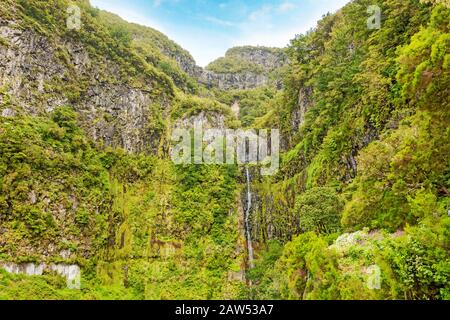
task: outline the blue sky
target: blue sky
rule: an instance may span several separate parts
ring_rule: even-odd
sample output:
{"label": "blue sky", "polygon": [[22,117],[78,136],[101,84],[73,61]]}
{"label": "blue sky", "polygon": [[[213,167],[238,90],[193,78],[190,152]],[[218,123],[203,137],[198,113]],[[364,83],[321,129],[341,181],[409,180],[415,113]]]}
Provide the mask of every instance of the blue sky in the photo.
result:
{"label": "blue sky", "polygon": [[205,66],[210,62],[221,56],[231,47],[241,45],[259,45],[281,47],[285,47],[296,34],[303,33],[315,25],[322,15],[328,12],[333,12],[345,5],[350,0],[261,0],[247,1],[223,0],[91,0],[91,4],[97,7],[117,14],[126,20],[155,28],[164,33],[191,53],[200,66]]}

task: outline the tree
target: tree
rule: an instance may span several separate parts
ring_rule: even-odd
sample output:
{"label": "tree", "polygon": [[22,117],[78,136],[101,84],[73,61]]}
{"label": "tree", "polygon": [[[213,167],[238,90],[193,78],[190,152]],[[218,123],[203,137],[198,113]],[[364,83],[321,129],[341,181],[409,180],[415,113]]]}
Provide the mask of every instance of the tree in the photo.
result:
{"label": "tree", "polygon": [[306,232],[313,231],[320,233],[333,233],[339,231],[340,227],[340,219],[343,206],[342,202],[335,190],[331,188],[323,187],[317,187],[307,191],[298,197],[295,206],[295,212],[299,215],[301,228]]}

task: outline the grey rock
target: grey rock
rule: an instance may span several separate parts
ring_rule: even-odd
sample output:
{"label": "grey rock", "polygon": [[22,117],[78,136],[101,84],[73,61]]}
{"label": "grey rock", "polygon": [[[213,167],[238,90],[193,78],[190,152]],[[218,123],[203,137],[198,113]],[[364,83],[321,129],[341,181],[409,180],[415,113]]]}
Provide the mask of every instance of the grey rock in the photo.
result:
{"label": "grey rock", "polygon": [[239,90],[252,89],[263,86],[268,84],[268,76],[263,74],[259,74],[247,72],[243,73],[217,73],[210,71],[205,70],[200,77],[198,81],[210,87],[216,87],[222,90],[241,89]]}
{"label": "grey rock", "polygon": [[16,115],[16,111],[12,109],[8,108],[7,108],[3,110],[2,111],[1,116],[4,117],[14,117]]}
{"label": "grey rock", "polygon": [[173,128],[184,129],[189,129],[194,128],[194,125],[200,126],[204,129],[226,129],[226,116],[220,113],[216,112],[205,112],[203,111],[197,114],[188,117],[184,117],[178,120],[174,123]]}
{"label": "grey rock", "polygon": [[[236,48],[230,49],[226,55],[232,55],[236,58],[261,66],[264,71],[262,74],[249,72],[235,73],[218,73],[204,69],[196,65],[195,61],[190,57],[183,55],[177,55],[167,51],[165,54],[178,62],[180,68],[190,76],[198,80],[198,82],[205,85],[210,88],[214,87],[223,90],[241,89],[241,90],[258,88],[269,84],[269,73],[274,70],[282,67],[288,63],[288,59],[283,51],[273,52],[262,47],[248,47],[247,50],[243,50],[236,52]],[[282,81],[276,78],[275,83],[277,88],[282,88]]]}
{"label": "grey rock", "polygon": [[[107,146],[119,146],[130,152],[153,152],[159,141],[159,135],[152,131],[149,123],[152,113],[149,107],[152,104],[159,104],[161,109],[169,108],[169,101],[160,95],[152,94],[152,79],[145,80],[149,84],[142,88],[131,87],[121,75],[116,63],[103,58],[92,58],[88,51],[82,44],[75,41],[69,42],[57,38],[51,40],[30,30],[18,30],[10,23],[0,26],[0,35],[13,45],[6,47],[0,45],[0,87],[8,88],[6,94],[14,98],[14,108],[18,108],[26,114],[33,115],[45,114],[60,106],[71,105],[79,114],[80,123],[92,139]],[[72,92],[63,88],[68,83],[67,78],[69,74],[81,83],[85,84],[85,89],[75,101],[71,96]],[[15,109],[9,108],[2,111],[2,116],[8,117],[16,115]],[[53,90],[54,85],[64,90]]]}
{"label": "grey rock", "polygon": [[293,112],[292,117],[292,129],[297,132],[303,124],[305,120],[305,116],[310,107],[313,105],[312,96],[312,89],[308,87],[302,87],[299,91],[298,96],[298,100],[297,105]]}
{"label": "grey rock", "polygon": [[74,264],[70,265],[66,264],[52,264],[48,265],[44,263],[37,264],[31,263],[18,264],[10,262],[0,262],[0,268],[2,268],[6,271],[10,273],[17,274],[23,274],[31,276],[38,276],[43,275],[44,271],[53,271],[57,273],[66,278],[67,285],[69,289],[79,289],[80,287],[81,271],[79,266]]}

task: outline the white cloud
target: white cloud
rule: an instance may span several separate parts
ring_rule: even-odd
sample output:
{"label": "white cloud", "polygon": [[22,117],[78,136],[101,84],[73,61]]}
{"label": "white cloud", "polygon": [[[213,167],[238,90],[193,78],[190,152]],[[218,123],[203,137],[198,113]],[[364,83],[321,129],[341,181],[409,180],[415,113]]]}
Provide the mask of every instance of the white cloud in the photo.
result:
{"label": "white cloud", "polygon": [[271,17],[275,14],[280,13],[285,13],[293,10],[297,8],[297,7],[298,6],[291,2],[284,2],[278,6],[266,5],[263,6],[258,9],[253,11],[249,14],[248,19],[251,21],[257,21],[262,19],[266,19]]}
{"label": "white cloud", "polygon": [[255,21],[266,18],[268,16],[272,13],[273,9],[273,7],[269,5],[264,5],[264,6],[254,11],[249,14],[248,19],[251,21]]}
{"label": "white cloud", "polygon": [[276,7],[272,7],[264,6],[250,14],[247,21],[240,24],[240,35],[232,43],[233,46],[247,45],[257,45],[275,47],[285,47],[298,34],[304,33],[316,26],[317,21],[321,19],[322,15],[328,12],[332,12],[344,6],[349,0],[303,0],[305,1],[317,3],[317,1],[323,4],[313,12],[306,13],[301,11],[302,7],[299,2],[287,1]]}
{"label": "white cloud", "polygon": [[215,17],[207,16],[204,19],[207,21],[221,26],[232,27],[236,26],[236,24],[230,21],[219,19]]}
{"label": "white cloud", "polygon": [[290,2],[283,2],[278,8],[279,11],[283,13],[286,12],[288,12],[298,7],[294,4]]}

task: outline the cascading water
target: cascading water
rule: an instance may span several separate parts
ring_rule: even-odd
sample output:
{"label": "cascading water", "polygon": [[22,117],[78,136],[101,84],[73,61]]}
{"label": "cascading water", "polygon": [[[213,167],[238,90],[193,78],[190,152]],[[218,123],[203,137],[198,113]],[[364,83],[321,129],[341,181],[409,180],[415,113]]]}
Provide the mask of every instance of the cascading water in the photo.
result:
{"label": "cascading water", "polygon": [[254,268],[254,256],[250,227],[250,216],[252,204],[251,184],[251,178],[249,170],[249,169],[246,165],[245,169],[246,173],[247,191],[247,203],[245,213],[245,223],[246,235],[248,254],[248,263],[250,268]]}

